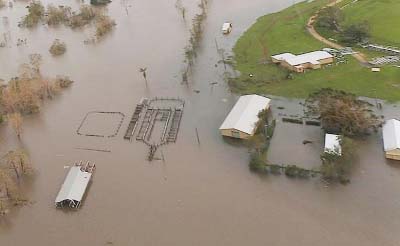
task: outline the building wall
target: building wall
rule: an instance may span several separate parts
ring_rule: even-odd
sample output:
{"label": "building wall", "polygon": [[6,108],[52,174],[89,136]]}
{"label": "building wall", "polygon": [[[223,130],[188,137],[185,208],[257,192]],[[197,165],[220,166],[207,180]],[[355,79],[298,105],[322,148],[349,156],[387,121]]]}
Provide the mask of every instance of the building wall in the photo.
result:
{"label": "building wall", "polygon": [[334,62],[334,58],[332,57],[333,58],[328,58],[320,60],[319,61],[322,65],[329,64]]}
{"label": "building wall", "polygon": [[275,63],[279,63],[282,61],[277,59],[276,59],[272,57],[271,58],[272,62]]}
{"label": "building wall", "polygon": [[234,129],[222,129],[224,130],[220,130],[221,135],[229,137],[237,138],[242,139],[248,139],[251,135],[248,134]]}
{"label": "building wall", "polygon": [[285,61],[279,61],[275,59],[271,58],[274,63],[280,63],[280,65],[292,71],[297,72],[304,72],[304,69],[319,69],[323,66],[321,65],[329,64],[334,62],[334,58],[328,58],[320,60],[319,59],[320,64],[313,64],[309,63],[299,64],[304,68],[302,69],[296,68],[296,67],[289,64]]}
{"label": "building wall", "polygon": [[396,160],[400,160],[400,149],[395,149],[397,150],[386,151],[385,154],[386,158],[389,159]]}

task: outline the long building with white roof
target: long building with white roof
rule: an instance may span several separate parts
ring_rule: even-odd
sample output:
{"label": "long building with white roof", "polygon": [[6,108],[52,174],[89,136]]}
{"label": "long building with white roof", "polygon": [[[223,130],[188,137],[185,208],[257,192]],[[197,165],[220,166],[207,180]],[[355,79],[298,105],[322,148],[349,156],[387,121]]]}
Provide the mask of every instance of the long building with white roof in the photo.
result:
{"label": "long building with white roof", "polygon": [[254,95],[244,95],[246,96],[241,96],[228,115],[219,129],[222,135],[235,138],[246,139],[253,135],[254,135],[259,120],[258,115],[261,111],[269,108],[271,99],[262,96]]}
{"label": "long building with white roof", "polygon": [[400,121],[395,119],[389,119],[391,120],[387,120],[383,126],[383,137],[384,149],[386,158],[396,160],[400,160]]}
{"label": "long building with white roof", "polygon": [[285,53],[271,56],[272,62],[279,64],[288,69],[297,72],[303,72],[307,69],[318,69],[322,67],[322,65],[329,64],[334,61],[334,56],[329,53],[325,51],[314,51],[312,52],[306,53],[299,55],[295,55],[291,53]]}

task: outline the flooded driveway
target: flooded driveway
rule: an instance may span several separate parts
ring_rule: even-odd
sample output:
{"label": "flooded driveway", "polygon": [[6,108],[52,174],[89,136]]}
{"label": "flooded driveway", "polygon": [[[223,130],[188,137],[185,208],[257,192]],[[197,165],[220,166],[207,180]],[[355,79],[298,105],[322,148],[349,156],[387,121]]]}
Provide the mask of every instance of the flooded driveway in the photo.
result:
{"label": "flooded driveway", "polygon": [[[26,61],[29,53],[40,53],[44,57],[43,73],[52,76],[63,74],[70,76],[76,83],[55,99],[46,103],[40,114],[25,119],[21,144],[5,124],[0,129],[1,153],[20,145],[28,150],[34,164],[36,172],[26,191],[33,203],[15,211],[0,223],[0,246],[43,245],[172,245],[305,245],[381,245],[396,246],[400,240],[400,164],[388,163],[384,160],[379,136],[372,137],[360,146],[360,159],[354,170],[351,185],[325,187],[315,180],[307,181],[271,176],[260,177],[248,171],[248,149],[224,141],[216,131],[236,100],[223,81],[223,69],[214,43],[229,51],[241,33],[253,23],[257,16],[276,11],[292,4],[292,0],[215,0],[210,2],[203,41],[189,86],[180,84],[183,67],[183,48],[187,44],[189,23],[185,24],[171,1],[128,0],[128,15],[123,4],[117,0],[108,6],[110,16],[116,20],[116,29],[101,42],[95,45],[84,45],[83,41],[92,35],[93,30],[73,31],[65,27],[53,28],[41,27],[32,31],[17,28],[17,22],[26,11],[24,2],[15,3],[13,9],[0,9],[0,16],[9,16],[9,26],[1,26],[1,32],[10,30],[14,42],[12,47],[0,49],[0,78],[7,79],[15,75],[19,64]],[[179,97],[185,99],[185,107],[177,142],[160,148],[166,161],[146,162],[147,146],[139,142],[123,140],[123,134],[136,105],[142,97],[152,98],[158,96]],[[89,160],[96,163],[97,169],[87,196],[80,210],[76,212],[65,212],[55,209],[54,200],[67,172],[64,167],[80,160]],[[118,136],[111,138],[85,137],[76,132],[86,114],[92,111],[122,112],[126,117]],[[279,138],[286,127],[279,123],[275,141],[277,149],[271,158],[278,160],[280,155],[306,161],[308,155],[319,151],[301,152],[279,147]],[[52,58],[47,50],[56,37],[67,43],[67,53],[59,58]],[[225,37],[219,32],[224,21],[233,22],[233,32]],[[197,1],[183,1],[191,17],[198,12]],[[15,46],[17,38],[27,38],[27,46]],[[147,85],[138,69],[147,66]],[[83,149],[103,149],[111,152],[94,152]],[[200,145],[197,140],[195,128],[198,129]],[[62,4],[66,2],[57,0],[51,3]],[[69,2],[73,7],[78,2]]]}

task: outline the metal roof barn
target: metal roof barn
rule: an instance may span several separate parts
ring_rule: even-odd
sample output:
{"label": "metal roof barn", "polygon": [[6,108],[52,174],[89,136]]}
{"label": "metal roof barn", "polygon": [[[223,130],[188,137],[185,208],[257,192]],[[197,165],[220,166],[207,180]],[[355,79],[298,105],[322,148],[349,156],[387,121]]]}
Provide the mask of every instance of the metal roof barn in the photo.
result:
{"label": "metal roof barn", "polygon": [[340,142],[340,138],[342,138],[338,135],[330,134],[326,134],[325,137],[325,145],[324,152],[337,154],[339,155],[343,154],[340,152],[342,152]]}
{"label": "metal roof barn", "polygon": [[95,167],[95,165],[88,162],[84,165],[80,162],[71,167],[61,188],[56,198],[55,203],[56,207],[60,208],[61,207],[79,208],[83,197],[90,181]]}
{"label": "metal roof barn", "polygon": [[[239,138],[246,138],[254,134],[255,128],[256,130],[256,125],[259,120],[258,115],[261,111],[269,108],[270,103],[271,99],[262,96],[254,95],[246,95],[240,97],[222,124],[219,129],[222,135],[227,136]],[[238,136],[236,132],[238,132]]]}
{"label": "metal roof barn", "polygon": [[277,55],[271,57],[277,60],[284,61],[293,66],[299,65],[307,63],[315,64],[319,64],[320,62],[318,61],[323,60],[329,58],[333,58],[333,55],[325,51],[314,51],[312,52],[306,53],[299,55],[294,55],[290,53],[279,54]]}

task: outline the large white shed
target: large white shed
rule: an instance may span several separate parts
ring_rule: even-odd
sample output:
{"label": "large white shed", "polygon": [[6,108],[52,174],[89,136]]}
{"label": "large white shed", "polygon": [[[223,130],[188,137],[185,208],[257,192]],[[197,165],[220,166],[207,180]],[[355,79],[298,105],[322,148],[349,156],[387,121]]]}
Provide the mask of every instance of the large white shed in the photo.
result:
{"label": "large white shed", "polygon": [[235,138],[246,139],[253,135],[254,135],[259,120],[258,115],[263,110],[269,109],[271,99],[262,96],[256,95],[244,95],[246,96],[241,96],[228,115],[222,124],[219,129],[221,133],[221,135]]}
{"label": "large white shed", "polygon": [[386,158],[396,160],[400,160],[400,121],[396,119],[389,119],[391,120],[387,120],[383,126],[383,137],[384,149]]}

